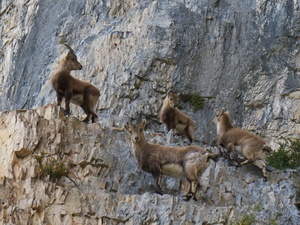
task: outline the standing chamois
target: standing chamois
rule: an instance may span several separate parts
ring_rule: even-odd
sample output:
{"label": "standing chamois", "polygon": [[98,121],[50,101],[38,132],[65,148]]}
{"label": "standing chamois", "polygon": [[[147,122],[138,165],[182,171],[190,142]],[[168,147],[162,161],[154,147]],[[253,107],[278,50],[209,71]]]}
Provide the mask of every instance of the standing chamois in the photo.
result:
{"label": "standing chamois", "polygon": [[146,123],[145,119],[141,124],[132,124],[130,123],[124,124],[124,128],[130,133],[133,152],[138,164],[139,168],[147,172],[152,174],[156,183],[156,193],[163,194],[163,191],[160,186],[161,175],[165,175],[177,178],[187,178],[190,184],[189,192],[186,196],[187,200],[191,198],[197,201],[196,195],[197,187],[199,184],[199,178],[206,169],[209,164],[209,158],[215,159],[220,154],[213,154],[200,147],[196,146],[178,147],[165,146],[154,144],[149,144],[144,135],[144,130]]}
{"label": "standing chamois", "polygon": [[181,135],[185,134],[189,140],[190,144],[194,142],[194,136],[196,125],[194,121],[188,116],[183,113],[175,107],[178,100],[179,96],[174,93],[170,92],[168,92],[163,104],[162,108],[160,112],[160,121],[164,123],[166,127],[167,131],[169,131],[172,129],[177,133]]}
{"label": "standing chamois", "polygon": [[243,165],[252,163],[261,169],[263,173],[264,179],[267,180],[266,165],[265,159],[266,157],[266,152],[270,152],[273,150],[267,146],[265,142],[258,136],[250,132],[237,127],[233,127],[230,121],[228,111],[225,111],[225,109],[218,110],[218,112],[213,122],[217,127],[217,134],[218,140],[221,146],[226,148],[230,157],[231,152],[235,151],[246,159],[238,165]]}
{"label": "standing chamois", "polygon": [[89,122],[91,116],[93,124],[97,116],[94,111],[95,106],[100,94],[99,90],[93,85],[87,82],[82,81],[71,76],[70,73],[73,70],[82,70],[82,65],[77,61],[77,57],[72,49],[68,44],[64,44],[69,50],[66,56],[61,62],[55,73],[51,79],[51,82],[56,92],[57,98],[57,102],[58,106],[60,106],[62,99],[65,98],[65,113],[70,115],[70,102],[81,107],[87,115],[83,122]]}

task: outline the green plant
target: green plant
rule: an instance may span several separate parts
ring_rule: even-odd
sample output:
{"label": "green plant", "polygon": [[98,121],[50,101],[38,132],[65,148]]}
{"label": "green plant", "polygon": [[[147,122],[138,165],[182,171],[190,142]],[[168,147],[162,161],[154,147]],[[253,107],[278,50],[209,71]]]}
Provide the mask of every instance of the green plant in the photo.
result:
{"label": "green plant", "polygon": [[289,168],[293,169],[296,168],[300,167],[300,139],[283,139],[283,141],[279,143],[279,148],[277,152],[274,152],[267,157],[267,161],[269,165],[277,169],[283,170]]}
{"label": "green plant", "polygon": [[251,214],[247,215],[249,214],[244,214],[241,219],[242,220],[238,222],[233,225],[250,225],[255,222],[255,216],[252,212]]}
{"label": "green plant", "polygon": [[[259,221],[256,220],[256,214],[261,211],[264,210],[263,203],[261,200],[260,202],[255,205],[250,205],[248,208],[247,213],[243,214],[240,220],[241,221],[231,222],[229,223],[232,225],[248,225],[257,224]],[[267,225],[277,225],[276,221],[278,217],[278,215],[277,213],[273,213],[275,214],[268,220]],[[252,213],[249,213],[250,212]]]}
{"label": "green plant", "polygon": [[197,94],[192,95],[191,101],[193,109],[196,111],[202,109],[204,106],[204,99],[199,93],[195,93]]}
{"label": "green plant", "polygon": [[201,95],[200,93],[196,93],[192,94],[181,94],[180,96],[180,100],[181,98],[183,102],[190,102],[192,106],[193,110],[197,111],[198,110],[202,109],[204,106],[204,99]]}
{"label": "green plant", "polygon": [[300,120],[293,118],[291,119],[290,120],[295,123],[300,124]]}
{"label": "green plant", "polygon": [[278,225],[278,223],[276,222],[278,218],[278,213],[274,213],[273,217],[269,219],[268,224],[269,225]]}
{"label": "green plant", "polygon": [[42,153],[43,154],[39,155],[34,156],[34,157],[38,164],[38,166],[40,170],[40,176],[42,177],[47,176],[49,175],[51,179],[59,179],[63,177],[63,176],[67,176],[68,172],[69,172],[67,167],[66,167],[62,161],[57,161],[54,157],[50,155],[46,155]]}
{"label": "green plant", "polygon": [[141,86],[143,81],[140,79],[138,80],[136,80],[136,82],[134,84],[135,89],[139,89]]}

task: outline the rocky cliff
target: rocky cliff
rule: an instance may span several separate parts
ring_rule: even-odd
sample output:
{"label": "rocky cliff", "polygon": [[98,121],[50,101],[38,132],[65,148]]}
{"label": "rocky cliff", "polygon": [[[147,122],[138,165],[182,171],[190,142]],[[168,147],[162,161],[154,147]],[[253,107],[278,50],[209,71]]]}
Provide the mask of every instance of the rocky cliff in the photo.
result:
{"label": "rocky cliff", "polygon": [[[224,224],[240,220],[245,216],[254,216],[258,224],[270,224],[273,220],[279,224],[297,224],[298,212],[296,207],[299,179],[296,171],[272,172],[270,181],[263,183],[260,172],[251,166],[237,169],[227,166],[226,161],[213,162],[202,178],[203,185],[198,194],[204,198],[198,202],[184,202],[179,191],[185,192],[186,184],[180,185],[176,179],[166,179],[164,186],[169,190],[168,195],[158,196],[153,193],[151,176],[137,169],[127,134],[112,131],[110,126],[120,126],[131,117],[145,118],[150,122],[148,130],[156,132],[164,130],[157,116],[167,89],[191,95],[199,93],[204,97],[204,108],[194,111],[191,102],[179,102],[185,112],[197,122],[196,139],[198,144],[214,145],[216,139],[215,128],[210,123],[218,108],[224,107],[228,109],[235,124],[261,135],[273,148],[277,150],[279,137],[298,137],[299,125],[291,120],[299,120],[300,85],[299,70],[300,66],[299,41],[300,34],[299,11],[300,2],[296,0],[257,1],[219,0],[196,1],[174,0],[151,1],[146,0],[66,1],[17,1],[2,0],[0,4],[0,105],[0,150],[5,153],[0,156],[1,164],[1,222],[8,224],[90,224]],[[99,120],[96,124],[83,124],[78,119],[84,113],[77,107],[72,107],[72,117],[65,118],[60,109],[52,105],[56,100],[49,78],[66,52],[65,47],[59,43],[69,43],[74,49],[80,62],[84,66],[83,70],[71,73],[76,77],[94,84],[100,89],[101,95],[97,109]],[[42,175],[37,159],[40,155],[68,165],[69,175],[56,181]],[[165,143],[164,137],[153,137],[150,132],[147,139]]]}
{"label": "rocky cliff", "polygon": [[[154,193],[153,177],[137,168],[136,162],[131,151],[131,145],[128,133],[113,131],[105,118],[98,123],[88,125],[73,117],[65,117],[62,110],[53,105],[48,105],[34,110],[20,110],[1,113],[0,140],[1,147],[0,168],[1,187],[0,198],[1,224],[233,224],[239,224],[241,220],[251,221],[255,224],[299,224],[298,210],[296,206],[299,201],[299,172],[290,170],[285,172],[271,172],[269,181],[263,182],[261,171],[252,165],[239,168],[229,167],[223,158],[216,163],[212,161],[201,179],[201,186],[198,192],[199,201],[184,201],[183,195],[187,193],[189,187],[185,180],[181,184],[177,178],[164,178],[162,185],[166,193],[162,196]],[[44,168],[38,162],[39,156],[44,167],[48,164],[54,167],[61,162],[67,170],[67,175],[58,180],[56,176],[51,176],[47,173],[43,175]],[[147,132],[147,139],[152,142],[165,142],[165,138],[155,135],[151,132]]]}

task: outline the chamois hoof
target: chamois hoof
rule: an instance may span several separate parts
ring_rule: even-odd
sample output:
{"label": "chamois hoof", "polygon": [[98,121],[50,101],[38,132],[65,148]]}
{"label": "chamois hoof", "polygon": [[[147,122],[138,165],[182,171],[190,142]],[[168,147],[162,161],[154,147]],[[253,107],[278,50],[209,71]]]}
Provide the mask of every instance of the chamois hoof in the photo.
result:
{"label": "chamois hoof", "polygon": [[157,194],[162,195],[164,194],[163,191],[159,190],[155,190],[156,195]]}
{"label": "chamois hoof", "polygon": [[193,200],[197,201],[197,200],[196,196],[192,193],[189,193],[185,196],[184,200],[187,201],[189,201],[192,197],[193,199]]}
{"label": "chamois hoof", "polygon": [[71,115],[71,111],[68,112],[64,110],[64,114],[67,116]]}
{"label": "chamois hoof", "polygon": [[241,165],[240,163],[236,163],[235,167],[237,168],[242,166]]}
{"label": "chamois hoof", "polygon": [[263,179],[263,180],[265,183],[268,179],[268,177],[264,176]]}
{"label": "chamois hoof", "polygon": [[83,120],[80,122],[88,123],[89,121],[89,119],[87,118]]}

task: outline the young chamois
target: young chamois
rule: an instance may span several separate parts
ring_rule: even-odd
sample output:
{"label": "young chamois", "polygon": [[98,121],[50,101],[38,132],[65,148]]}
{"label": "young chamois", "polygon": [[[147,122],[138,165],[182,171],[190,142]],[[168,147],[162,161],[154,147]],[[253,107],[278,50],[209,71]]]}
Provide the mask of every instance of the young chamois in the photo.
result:
{"label": "young chamois", "polygon": [[77,57],[72,49],[68,44],[64,44],[69,50],[65,58],[61,61],[59,66],[54,74],[51,79],[52,85],[56,92],[57,98],[57,102],[58,106],[60,106],[62,99],[65,98],[65,113],[70,115],[70,102],[81,107],[87,115],[83,121],[88,122],[91,116],[93,124],[97,116],[94,111],[95,105],[100,95],[99,90],[93,85],[87,82],[82,81],[71,76],[70,73],[73,70],[82,70],[82,65],[77,61]]}
{"label": "young chamois", "polygon": [[183,113],[175,107],[178,100],[179,96],[174,93],[170,92],[168,92],[163,104],[162,108],[160,112],[160,121],[164,123],[166,127],[167,131],[169,131],[172,129],[177,133],[181,135],[184,134],[186,135],[190,142],[191,143],[195,142],[194,141],[194,136],[196,125],[194,121],[188,116]]}
{"label": "young chamois", "polygon": [[193,197],[194,200],[197,200],[196,195],[197,187],[199,183],[199,178],[205,170],[209,164],[209,158],[215,159],[220,154],[213,154],[200,147],[196,146],[178,147],[165,146],[154,144],[149,144],[146,140],[144,134],[144,130],[146,123],[145,119],[141,124],[132,124],[130,123],[124,124],[124,128],[130,133],[133,152],[138,164],[139,168],[146,172],[151,173],[154,178],[156,185],[156,193],[163,194],[163,190],[160,186],[161,175],[165,175],[177,178],[187,178],[190,184],[189,192],[186,196],[187,200]]}
{"label": "young chamois", "polygon": [[224,108],[218,111],[218,112],[213,122],[217,127],[217,134],[218,140],[221,146],[226,148],[229,154],[234,151],[244,157],[246,159],[239,165],[243,165],[252,163],[261,169],[263,173],[264,179],[267,180],[266,165],[265,159],[266,157],[266,152],[270,152],[273,150],[267,146],[265,142],[258,136],[250,132],[237,127],[233,127],[230,121],[228,110],[226,113]]}

